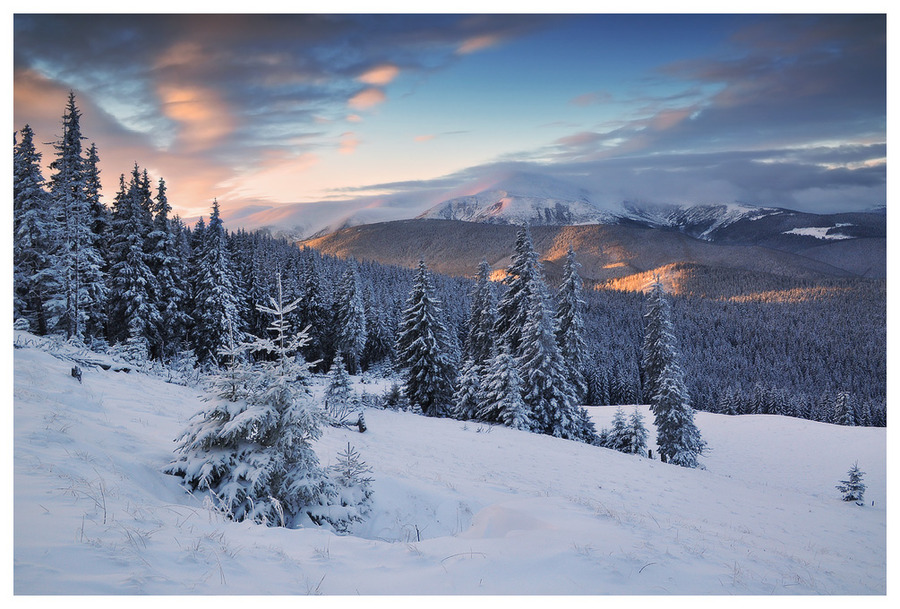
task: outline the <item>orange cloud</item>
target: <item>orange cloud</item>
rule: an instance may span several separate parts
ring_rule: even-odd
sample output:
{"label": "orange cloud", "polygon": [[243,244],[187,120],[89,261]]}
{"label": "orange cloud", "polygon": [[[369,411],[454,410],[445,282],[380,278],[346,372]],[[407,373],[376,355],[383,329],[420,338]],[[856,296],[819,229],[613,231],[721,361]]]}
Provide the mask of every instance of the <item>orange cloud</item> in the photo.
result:
{"label": "orange cloud", "polygon": [[478,51],[500,43],[500,37],[494,34],[487,34],[470,38],[463,42],[458,48],[456,52],[458,54],[466,54]]}
{"label": "orange cloud", "polygon": [[367,84],[384,86],[390,83],[399,74],[399,67],[389,64],[384,64],[376,67],[369,70],[358,77],[358,80]]}
{"label": "orange cloud", "polygon": [[437,136],[431,134],[427,134],[425,135],[421,135],[415,136],[414,141],[419,142],[424,142],[432,140]]}
{"label": "orange cloud", "polygon": [[234,129],[234,120],[225,104],[215,92],[198,86],[184,86],[161,84],[158,89],[162,111],[166,116],[180,125],[179,140],[189,143],[195,148],[207,146],[219,140]]}
{"label": "orange cloud", "polygon": [[386,96],[384,92],[376,88],[368,88],[358,93],[349,99],[349,104],[352,108],[363,109],[370,108],[386,100]]}
{"label": "orange cloud", "polygon": [[345,119],[349,122],[355,123],[362,122],[363,118],[356,114],[349,114]]}

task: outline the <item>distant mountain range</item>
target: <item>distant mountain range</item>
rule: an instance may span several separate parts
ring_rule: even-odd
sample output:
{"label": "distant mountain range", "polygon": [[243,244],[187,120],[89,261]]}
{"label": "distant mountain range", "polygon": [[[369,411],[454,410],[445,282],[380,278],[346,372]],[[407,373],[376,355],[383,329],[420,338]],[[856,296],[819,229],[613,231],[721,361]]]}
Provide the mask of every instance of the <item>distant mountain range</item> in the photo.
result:
{"label": "distant mountain range", "polygon": [[498,270],[505,268],[514,243],[515,227],[525,223],[532,227],[536,247],[544,257],[548,275],[552,277],[570,242],[577,251],[587,280],[604,281],[644,272],[672,263],[687,263],[795,277],[858,277],[881,278],[886,277],[886,214],[884,208],[863,212],[818,214],[738,203],[687,205],[629,201],[599,204],[590,190],[569,182],[531,173],[513,172],[469,189],[477,192],[443,198],[442,193],[396,195],[318,204],[303,204],[252,211],[225,218],[228,227],[262,228],[333,254],[413,267],[422,255],[436,271],[471,276],[483,256]]}

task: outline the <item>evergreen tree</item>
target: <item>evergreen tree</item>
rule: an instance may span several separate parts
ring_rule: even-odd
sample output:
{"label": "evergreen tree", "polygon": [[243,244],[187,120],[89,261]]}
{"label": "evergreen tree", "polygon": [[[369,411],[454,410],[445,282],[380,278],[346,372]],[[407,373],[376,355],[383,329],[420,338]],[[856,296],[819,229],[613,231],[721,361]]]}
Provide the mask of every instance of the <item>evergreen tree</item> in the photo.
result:
{"label": "evergreen tree", "polygon": [[337,352],[328,375],[328,383],[324,396],[325,409],[334,425],[342,425],[355,408],[355,403],[350,376],[346,369],[341,353]]}
{"label": "evergreen tree", "polygon": [[635,407],[629,420],[629,425],[627,429],[627,440],[624,444],[624,448],[623,452],[639,455],[645,457],[647,456],[647,449],[648,433],[644,425],[641,413]]}
{"label": "evergreen tree", "polygon": [[32,331],[42,335],[49,331],[47,303],[55,289],[56,277],[52,253],[53,245],[53,216],[41,169],[41,154],[35,149],[32,129],[27,124],[21,131],[21,140],[14,147],[13,187],[14,201],[14,290],[13,299],[14,319],[23,318],[27,320]]}
{"label": "evergreen tree", "polygon": [[240,307],[236,287],[237,282],[233,272],[230,254],[227,247],[226,236],[220,216],[218,202],[214,200],[209,223],[202,231],[203,240],[199,245],[199,252],[196,259],[193,278],[194,288],[194,308],[192,316],[194,323],[193,339],[195,352],[201,360],[212,360],[218,363],[217,354],[221,346],[226,343],[229,327],[234,328],[239,341],[242,335],[237,329],[242,327],[239,312]]}
{"label": "evergreen tree", "polygon": [[96,248],[91,231],[88,205],[85,160],[82,150],[82,137],[80,125],[81,114],[76,105],[74,93],[70,92],[66,110],[62,118],[63,133],[54,145],[56,155],[49,168],[54,171],[50,180],[50,192],[54,207],[56,226],[54,256],[59,290],[49,302],[57,326],[50,330],[62,333],[68,338],[85,339],[86,314],[84,308],[102,288],[96,284],[102,281],[103,260]]}
{"label": "evergreen tree", "polygon": [[498,422],[515,429],[528,430],[532,429],[532,423],[528,413],[528,409],[521,397],[522,387],[516,364],[508,349],[504,349],[489,361],[484,372],[478,397],[479,408],[477,418],[491,422]]}
{"label": "evergreen tree", "polygon": [[645,378],[645,391],[650,390],[650,404],[655,416],[655,423],[657,430],[657,443],[662,460],[686,467],[699,467],[698,459],[707,448],[694,421],[694,415],[684,381],[667,301],[661,284],[657,278],[647,299],[647,311],[645,315],[645,329],[643,362]]}
{"label": "evergreen tree", "polygon": [[843,501],[855,501],[861,503],[865,492],[866,486],[862,481],[865,473],[860,470],[856,462],[853,467],[848,472],[848,480],[843,480],[836,487],[842,494]]}
{"label": "evergreen tree", "polygon": [[156,280],[158,294],[156,301],[159,314],[155,335],[158,339],[158,344],[154,345],[156,354],[161,357],[171,356],[182,346],[190,319],[186,311],[188,298],[185,277],[186,271],[174,226],[169,217],[171,210],[167,197],[165,181],[160,177],[156,200],[156,213],[152,223],[152,230],[147,237],[149,248],[148,265]]}
{"label": "evergreen tree", "polygon": [[396,347],[398,365],[403,371],[406,396],[411,404],[419,406],[424,414],[431,416],[448,416],[452,408],[455,363],[451,355],[452,341],[442,318],[440,303],[434,295],[435,290],[428,270],[423,260],[420,260],[415,280],[398,332]]}
{"label": "evergreen tree", "polygon": [[102,188],[100,179],[99,156],[96,145],[92,143],[85,161],[85,174],[84,187],[86,204],[87,224],[84,259],[90,263],[83,266],[83,282],[85,289],[82,298],[82,308],[84,312],[84,336],[95,338],[105,336],[107,317],[109,251],[108,247],[110,222],[109,211],[100,198]]}
{"label": "evergreen tree", "polygon": [[149,255],[144,248],[145,235],[149,233],[150,221],[142,205],[139,182],[140,177],[136,165],[129,186],[125,186],[124,175],[120,177],[120,187],[114,203],[111,225],[112,240],[110,246],[111,264],[109,272],[110,291],[116,296],[110,300],[108,327],[108,336],[112,342],[127,343],[136,353],[149,352],[151,344],[157,343],[158,330],[162,322],[157,304],[158,284],[149,264]]}
{"label": "evergreen tree", "polygon": [[479,399],[481,379],[481,367],[470,359],[464,362],[458,377],[457,388],[453,400],[454,404],[453,411],[453,417],[462,420],[470,420],[476,418],[479,406]]}
{"label": "evergreen tree", "polygon": [[837,393],[834,403],[833,413],[834,412],[833,420],[835,424],[849,426],[855,426],[857,423],[854,408],[850,401],[850,397],[848,392],[841,391]]}
{"label": "evergreen tree", "polygon": [[359,364],[366,342],[367,335],[366,314],[362,290],[360,284],[356,262],[351,259],[336,292],[334,305],[336,310],[334,314],[336,334],[335,341],[335,349],[344,355],[349,372],[353,375],[359,371]]}
{"label": "evergreen tree", "polygon": [[496,302],[493,287],[490,281],[490,266],[484,258],[479,265],[478,272],[475,285],[471,293],[471,301],[467,335],[465,343],[466,347],[466,356],[472,360],[475,364],[483,366],[494,356],[497,350],[495,328],[497,321]]}
{"label": "evergreen tree", "polygon": [[579,402],[583,402],[587,395],[587,385],[585,376],[586,360],[586,345],[584,339],[584,322],[582,316],[582,310],[585,304],[582,295],[583,284],[578,272],[580,265],[575,259],[575,253],[569,245],[563,273],[563,279],[557,297],[557,341],[568,371],[570,383]]}
{"label": "evergreen tree", "polygon": [[535,431],[569,439],[581,439],[583,435],[581,428],[582,418],[579,414],[574,393],[569,383],[564,361],[556,342],[554,321],[547,307],[546,288],[538,278],[533,276],[526,289],[529,296],[529,306],[520,338],[520,353],[517,362],[522,382],[522,398],[527,407]]}
{"label": "evergreen tree", "polygon": [[614,416],[611,429],[607,430],[605,436],[605,447],[622,452],[627,452],[626,450],[630,444],[630,434],[628,422],[626,420],[624,412],[620,405],[616,410]]}
{"label": "evergreen tree", "polygon": [[531,304],[531,295],[529,291],[540,273],[540,268],[537,254],[534,249],[529,229],[526,225],[518,229],[513,257],[503,282],[508,286],[498,305],[495,333],[509,348],[512,355],[517,358],[521,357],[520,347],[522,334]]}
{"label": "evergreen tree", "polygon": [[[309,375],[308,365],[297,361],[296,353],[306,340],[306,335],[289,336],[285,317],[297,303],[283,305],[280,281],[277,300],[271,298],[271,306],[258,307],[273,316],[270,337],[258,338],[246,345],[250,350],[274,355],[272,360],[263,359],[257,364],[252,381],[235,394],[231,380],[219,383],[221,400],[208,411],[198,413],[180,439],[179,458],[168,467],[167,472],[184,478],[184,484],[193,491],[208,491],[212,503],[235,521],[249,520],[272,526],[296,527],[310,521],[319,524],[328,521],[328,506],[337,494],[334,484],[320,465],[311,443],[320,437],[323,412],[314,406],[306,383],[296,381]],[[223,348],[218,354],[226,361],[233,357],[233,352]]]}

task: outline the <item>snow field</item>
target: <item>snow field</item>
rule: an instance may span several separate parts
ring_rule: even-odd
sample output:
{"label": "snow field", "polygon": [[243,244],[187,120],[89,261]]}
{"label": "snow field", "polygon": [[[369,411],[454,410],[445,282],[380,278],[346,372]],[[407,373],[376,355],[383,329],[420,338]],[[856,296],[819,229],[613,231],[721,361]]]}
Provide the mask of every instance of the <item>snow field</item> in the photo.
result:
{"label": "snow field", "polygon": [[[373,469],[374,507],[369,519],[345,537],[320,529],[288,530],[228,521],[182,489],[177,478],[160,473],[189,417],[204,406],[200,392],[140,374],[84,369],[82,385],[69,374],[71,363],[34,348],[15,350],[14,425],[14,590],[16,594],[711,594],[886,594],[886,474],[884,429],[843,427],[775,416],[726,416],[697,412],[696,421],[711,450],[701,472],[572,442],[505,428],[390,411],[366,410],[367,433],[328,427],[316,448],[322,463],[332,463],[349,441]],[[866,506],[843,503],[835,486],[856,460],[866,474]],[[616,407],[589,408],[599,428],[610,424]],[[388,386],[382,382],[356,386],[378,394]],[[652,440],[652,415],[641,407]]]}

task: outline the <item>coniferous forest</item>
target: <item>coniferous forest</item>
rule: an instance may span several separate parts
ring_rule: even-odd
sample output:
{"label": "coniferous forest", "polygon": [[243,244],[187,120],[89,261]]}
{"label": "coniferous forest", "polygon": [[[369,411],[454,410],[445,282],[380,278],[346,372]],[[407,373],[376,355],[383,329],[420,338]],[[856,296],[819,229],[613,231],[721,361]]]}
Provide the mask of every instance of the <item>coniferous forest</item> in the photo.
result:
{"label": "coniferous forest", "polygon": [[[739,279],[714,269],[694,269],[694,279],[720,297],[586,288],[578,277],[577,252],[570,251],[561,285],[548,286],[526,227],[521,228],[505,282],[493,283],[485,264],[466,279],[430,273],[425,259],[416,270],[327,256],[263,232],[227,231],[214,199],[208,215],[190,226],[172,212],[163,177],[152,178],[137,164],[119,176],[100,176],[100,153],[81,130],[75,95],[69,94],[48,175],[34,141],[40,137],[26,125],[14,135],[14,321],[17,328],[57,336],[90,349],[217,375],[227,368],[234,345],[272,336],[272,309],[265,306],[280,292],[284,335],[307,334],[296,349],[313,373],[327,373],[337,363],[351,374],[379,370],[402,378],[402,392],[380,397],[380,403],[415,408],[428,415],[476,419],[588,442],[603,443],[580,405],[684,402],[697,409],[728,414],[778,414],[846,425],[886,426],[886,282],[873,280],[785,281],[758,295],[746,295]],[[667,348],[677,354],[677,366],[666,365],[665,400],[647,365],[647,308],[665,301],[671,337]],[[288,356],[256,348],[240,356],[270,364]]]}

